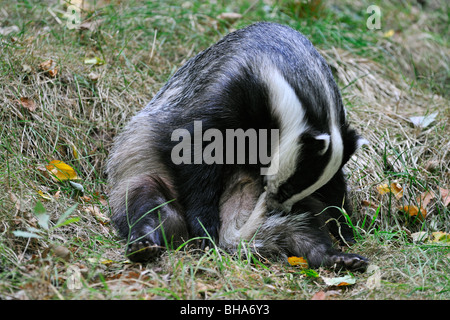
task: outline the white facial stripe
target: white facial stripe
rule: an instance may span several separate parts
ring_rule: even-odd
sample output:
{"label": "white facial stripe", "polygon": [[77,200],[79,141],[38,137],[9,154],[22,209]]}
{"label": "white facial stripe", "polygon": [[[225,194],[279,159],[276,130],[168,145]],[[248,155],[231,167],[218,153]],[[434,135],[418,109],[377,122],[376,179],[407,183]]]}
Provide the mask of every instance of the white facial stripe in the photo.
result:
{"label": "white facial stripe", "polygon": [[[339,125],[337,120],[336,107],[335,97],[331,93],[328,85],[323,85],[324,91],[327,97],[329,108],[330,130],[331,134],[329,138],[329,142],[332,146],[332,151],[330,159],[322,174],[316,182],[300,193],[294,195],[283,203],[286,210],[290,211],[293,205],[311,194],[327,183],[336,173],[339,169],[341,165],[343,157],[343,149],[344,149],[342,137],[339,129]],[[323,74],[319,72],[317,75],[321,79],[320,83],[327,84],[328,82],[323,78]]]}
{"label": "white facial stripe", "polygon": [[[275,172],[276,174],[267,176],[269,189],[276,189],[295,172],[298,161],[297,159],[301,146],[298,142],[299,135],[306,130],[307,126],[304,120],[304,111],[300,102],[292,87],[287,82],[276,67],[271,64],[264,63],[260,69],[262,78],[266,83],[270,93],[272,111],[280,120],[280,143],[272,160],[279,160],[272,162],[269,172]],[[278,171],[271,167],[276,165],[278,166]]]}

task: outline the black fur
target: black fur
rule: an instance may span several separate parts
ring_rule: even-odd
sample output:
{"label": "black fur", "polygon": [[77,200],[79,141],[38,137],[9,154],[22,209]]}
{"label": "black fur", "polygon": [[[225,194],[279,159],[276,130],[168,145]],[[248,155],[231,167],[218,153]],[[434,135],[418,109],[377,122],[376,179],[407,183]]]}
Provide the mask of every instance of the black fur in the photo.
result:
{"label": "black fur", "polygon": [[[330,133],[330,107],[335,113],[344,146],[343,166],[355,151],[358,137],[346,122],[341,97],[326,62],[303,35],[285,26],[267,23],[259,23],[229,34],[216,44],[190,60],[182,66],[144,109],[134,117],[116,140],[108,162],[108,172],[111,195],[112,219],[120,234],[129,240],[128,253],[132,261],[144,261],[156,255],[164,244],[162,229],[167,240],[178,243],[189,238],[209,235],[214,242],[218,242],[222,218],[220,203],[229,177],[240,170],[255,177],[263,164],[194,164],[194,153],[189,164],[175,164],[171,158],[171,152],[180,141],[172,141],[171,133],[178,129],[186,129],[194,137],[194,121],[201,121],[203,134],[208,129],[216,129],[225,134],[227,129],[279,129],[282,121],[273,111],[276,106],[270,106],[271,91],[261,73],[261,68],[276,68],[293,89],[305,111],[305,120],[309,128],[299,136],[297,141],[303,145],[295,172],[274,193],[267,196],[267,220],[274,224],[264,223],[267,233],[280,232],[280,248],[285,248],[284,254],[304,252],[313,266],[337,264],[356,269],[366,259],[338,254],[332,247],[323,219],[315,217],[313,213],[330,205],[340,207],[345,199],[344,208],[350,214],[344,177],[341,170],[327,183],[310,196],[295,205],[290,212],[283,212],[276,205],[307,188],[319,178],[331,156],[333,145],[320,157],[316,152],[324,147],[322,142],[313,138],[318,134]],[[296,218],[303,227],[300,231],[292,228],[285,230],[275,217],[303,215],[305,219]],[[339,210],[327,209],[328,215],[343,223]],[[157,210],[150,210],[174,198],[175,200]],[[262,193],[265,180],[258,177],[260,192]],[[344,230],[346,241],[351,239],[350,230]],[[329,229],[337,236],[337,226]],[[201,150],[208,144],[202,141]],[[268,249],[267,255],[274,253]]]}

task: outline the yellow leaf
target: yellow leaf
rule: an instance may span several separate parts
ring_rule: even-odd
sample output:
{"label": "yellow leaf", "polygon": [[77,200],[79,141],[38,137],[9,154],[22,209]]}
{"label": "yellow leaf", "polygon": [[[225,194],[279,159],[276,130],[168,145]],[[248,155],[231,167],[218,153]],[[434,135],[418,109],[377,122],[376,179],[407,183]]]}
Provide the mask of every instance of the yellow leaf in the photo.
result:
{"label": "yellow leaf", "polygon": [[288,257],[288,263],[293,266],[297,266],[297,265],[301,267],[302,268],[307,268],[308,266],[307,260],[302,257],[298,257],[292,256],[293,257]]}
{"label": "yellow leaf", "polygon": [[102,259],[101,261],[100,259],[100,263],[104,265],[108,265],[114,263],[114,261],[112,260],[106,259]]}
{"label": "yellow leaf", "polygon": [[52,197],[49,195],[40,190],[37,190],[38,194],[43,198],[47,200],[52,200]]}
{"label": "yellow leaf", "polygon": [[387,184],[381,184],[377,186],[377,190],[380,195],[387,194],[385,193],[390,193],[394,194],[397,199],[398,199],[402,198],[403,194],[403,189],[400,184],[396,183],[398,182],[392,182],[390,186]]}
{"label": "yellow leaf", "polygon": [[402,198],[403,194],[403,189],[400,184],[396,183],[398,182],[393,182],[390,187],[391,191],[395,196],[398,199]]}
{"label": "yellow leaf", "polygon": [[105,60],[102,59],[96,56],[92,58],[85,58],[84,62],[85,64],[96,65],[101,65],[105,64]]}
{"label": "yellow leaf", "polygon": [[46,168],[52,175],[55,181],[68,180],[75,180],[79,179],[76,172],[73,168],[62,161],[58,160],[52,160],[46,167]]}
{"label": "yellow leaf", "polygon": [[426,209],[422,208],[419,209],[417,206],[413,205],[406,205],[401,208],[405,213],[410,214],[408,215],[412,217],[416,216],[422,221],[424,220],[427,214],[427,213]]}
{"label": "yellow leaf", "polygon": [[383,34],[383,37],[388,38],[392,37],[395,33],[396,32],[392,29],[389,30]]}
{"label": "yellow leaf", "polygon": [[437,232],[433,232],[432,234],[433,238],[432,242],[439,242],[446,243],[450,243],[450,234],[443,232],[439,231]]}
{"label": "yellow leaf", "polygon": [[390,189],[388,184],[381,184],[377,186],[377,190],[380,195],[382,195],[390,192]]}
{"label": "yellow leaf", "polygon": [[78,151],[75,145],[73,144],[71,144],[72,150],[73,155],[76,160],[79,160],[79,156]]}

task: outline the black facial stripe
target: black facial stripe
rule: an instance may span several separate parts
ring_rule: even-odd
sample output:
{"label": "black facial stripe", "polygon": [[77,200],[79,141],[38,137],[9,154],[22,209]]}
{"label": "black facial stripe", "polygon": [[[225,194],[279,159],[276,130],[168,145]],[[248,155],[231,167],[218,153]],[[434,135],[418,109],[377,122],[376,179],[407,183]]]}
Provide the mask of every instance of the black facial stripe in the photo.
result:
{"label": "black facial stripe", "polygon": [[280,203],[282,203],[289,199],[296,194],[298,194],[312,185],[319,179],[331,158],[331,155],[333,151],[333,145],[331,142],[329,148],[323,155],[319,156],[317,146],[312,143],[305,143],[302,148],[300,160],[296,170],[293,175],[289,177],[286,181],[279,186],[275,199]]}
{"label": "black facial stripe", "polygon": [[294,195],[294,190],[293,186],[288,182],[286,182],[279,186],[277,195],[276,196],[276,200],[280,203],[282,203],[290,198]]}

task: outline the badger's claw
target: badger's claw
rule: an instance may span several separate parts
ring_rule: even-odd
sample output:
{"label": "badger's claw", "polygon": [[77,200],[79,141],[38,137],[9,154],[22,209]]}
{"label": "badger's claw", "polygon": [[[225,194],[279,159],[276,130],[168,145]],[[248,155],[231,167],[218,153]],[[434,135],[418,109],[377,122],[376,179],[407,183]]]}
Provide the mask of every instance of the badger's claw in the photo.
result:
{"label": "badger's claw", "polygon": [[334,265],[338,268],[342,268],[355,271],[364,271],[366,270],[369,263],[369,260],[366,258],[356,254],[342,253],[338,254],[336,254],[331,257],[331,260]]}

